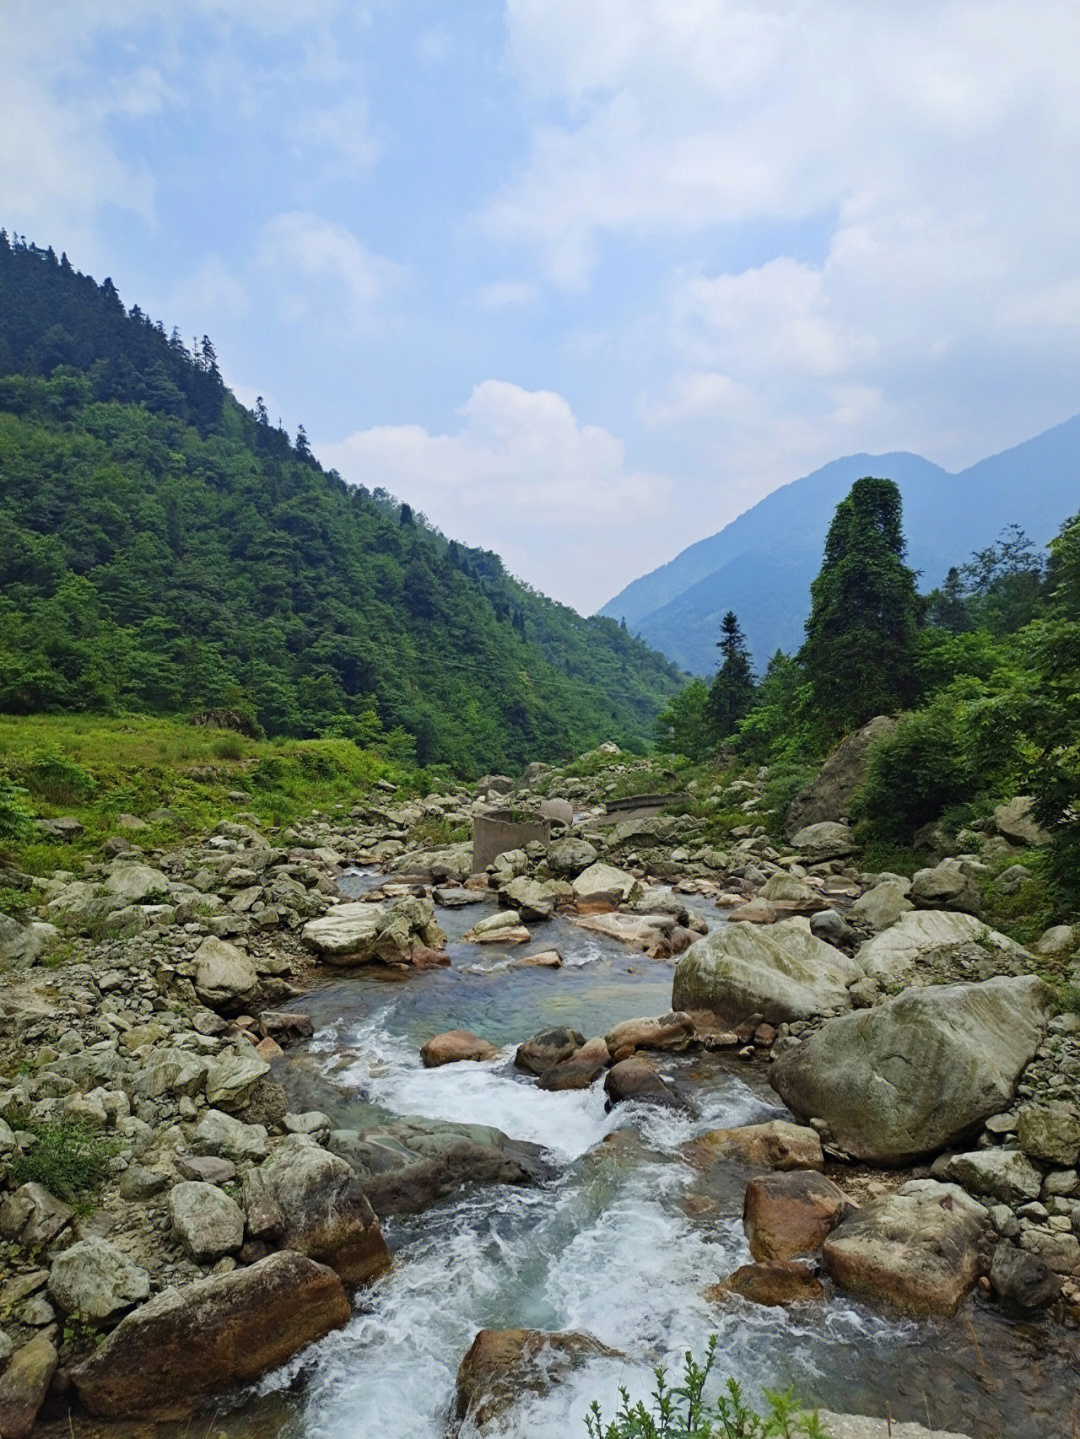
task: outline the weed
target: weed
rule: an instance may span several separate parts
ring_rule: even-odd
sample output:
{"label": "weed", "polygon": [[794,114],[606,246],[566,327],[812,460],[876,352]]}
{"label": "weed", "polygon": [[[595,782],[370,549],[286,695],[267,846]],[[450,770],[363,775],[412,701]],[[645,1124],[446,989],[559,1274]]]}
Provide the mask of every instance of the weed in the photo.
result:
{"label": "weed", "polygon": [[212,752],[218,758],[223,760],[238,761],[244,757],[244,749],[239,736],[232,734],[225,734],[215,740],[212,746]]}
{"label": "weed", "polygon": [[35,907],[40,897],[32,891],[19,889],[9,886],[0,886],[0,912],[21,920],[26,918]]}
{"label": "weed", "polygon": [[10,1166],[10,1176],[15,1185],[36,1181],[58,1198],[69,1201],[82,1199],[98,1190],[108,1173],[108,1162],[117,1151],[117,1141],[104,1139],[83,1124],[65,1122],[41,1123],[20,1115],[10,1123],[12,1128],[30,1133],[37,1140],[32,1149],[16,1158]]}

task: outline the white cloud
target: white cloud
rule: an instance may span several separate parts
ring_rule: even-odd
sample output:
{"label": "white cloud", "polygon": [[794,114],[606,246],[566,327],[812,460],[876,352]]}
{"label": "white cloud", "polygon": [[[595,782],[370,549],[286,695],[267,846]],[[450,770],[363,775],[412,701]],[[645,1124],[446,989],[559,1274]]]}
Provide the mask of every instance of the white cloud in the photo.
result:
{"label": "white cloud", "polygon": [[382,147],[378,139],[371,133],[367,101],[362,97],[352,96],[335,105],[310,110],[300,116],[291,131],[294,141],[302,147],[325,154],[324,173],[328,178],[360,174],[371,167],[379,157]]}
{"label": "white cloud", "polygon": [[481,287],[477,294],[478,301],[484,309],[497,309],[510,306],[525,306],[531,304],[537,299],[539,292],[537,286],[527,281],[505,280],[490,283]]}
{"label": "white cloud", "polygon": [[665,477],[629,468],[623,443],[607,429],[579,422],[565,398],[549,391],[530,391],[504,381],[488,380],[478,384],[460,410],[461,424],[453,433],[432,434],[419,425],[381,426],[357,432],[341,442],[317,446],[320,457],[354,482],[383,487],[407,499],[449,534],[501,551],[510,568],[550,592],[553,557],[559,573],[558,592],[583,608],[593,608],[623,583],[636,551],[643,563],[652,545],[641,521],[666,506],[670,484]]}
{"label": "white cloud", "polygon": [[260,267],[275,274],[280,302],[289,318],[302,321],[316,308],[328,305],[340,311],[343,299],[353,323],[367,323],[382,296],[402,282],[404,271],[396,263],[369,251],[347,227],[312,213],[295,211],[279,215],[262,228],[255,260]]}
{"label": "white cloud", "polygon": [[167,303],[168,313],[190,317],[201,322],[221,316],[235,317],[245,314],[250,306],[246,287],[242,280],[231,272],[219,255],[210,253],[192,273],[174,289]]}

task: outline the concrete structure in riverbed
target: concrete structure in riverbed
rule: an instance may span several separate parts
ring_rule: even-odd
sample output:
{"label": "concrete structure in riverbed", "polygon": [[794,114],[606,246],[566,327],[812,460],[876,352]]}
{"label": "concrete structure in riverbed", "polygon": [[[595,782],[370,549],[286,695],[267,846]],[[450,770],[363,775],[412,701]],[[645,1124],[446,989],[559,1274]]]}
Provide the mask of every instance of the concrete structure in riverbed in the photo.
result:
{"label": "concrete structure in riverbed", "polygon": [[481,873],[501,854],[513,849],[523,848],[526,843],[536,840],[546,844],[550,839],[552,822],[545,817],[509,810],[500,810],[476,816],[473,822],[473,873]]}

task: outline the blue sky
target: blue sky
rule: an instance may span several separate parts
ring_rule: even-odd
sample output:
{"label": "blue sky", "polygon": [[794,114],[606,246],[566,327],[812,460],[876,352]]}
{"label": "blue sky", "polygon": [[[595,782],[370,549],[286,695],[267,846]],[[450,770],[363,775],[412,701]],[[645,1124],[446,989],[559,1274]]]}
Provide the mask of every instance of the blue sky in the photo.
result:
{"label": "blue sky", "polygon": [[394,490],[454,537],[500,551],[514,573],[586,611],[778,486],[843,453],[911,448],[952,469],[1017,442],[1076,412],[1080,310],[1080,5],[989,0],[459,0],[458,4],[328,0],[5,0],[0,9],[0,224],[57,249],[171,327],[212,337],[225,378],[249,404],[259,392],[292,433],[303,422],[317,455],[349,479]]}

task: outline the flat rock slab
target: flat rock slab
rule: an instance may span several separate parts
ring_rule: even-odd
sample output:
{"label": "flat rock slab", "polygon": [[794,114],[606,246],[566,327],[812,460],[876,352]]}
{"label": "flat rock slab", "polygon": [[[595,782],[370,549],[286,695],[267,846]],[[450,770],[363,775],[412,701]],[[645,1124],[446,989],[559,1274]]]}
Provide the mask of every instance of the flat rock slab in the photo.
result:
{"label": "flat rock slab", "polygon": [[305,924],[302,933],[302,940],[321,957],[332,963],[359,963],[375,958],[375,945],[381,922],[386,918],[386,910],[379,905],[361,902],[351,902],[337,905],[326,914]]}
{"label": "flat rock slab", "polygon": [[598,912],[574,917],[573,924],[590,932],[598,933],[638,950],[651,958],[668,958],[686,949],[692,941],[692,934],[678,925],[674,917],[667,915],[646,915],[618,912]]}
{"label": "flat rock slab", "polygon": [[771,1067],[769,1081],[795,1115],[826,1120],[837,1147],[870,1163],[903,1164],[945,1148],[1012,1102],[1016,1080],[1044,1038],[1051,1003],[1047,987],[1035,976],[995,978],[981,983],[913,988],[873,1008],[831,1020],[797,1048],[782,1055]]}
{"label": "flat rock slab", "polygon": [[845,1415],[819,1409],[818,1416],[822,1430],[833,1439],[969,1439],[956,1431],[945,1431],[939,1428],[929,1429],[917,1422],[898,1422],[890,1419],[855,1415]]}
{"label": "flat rock slab", "polygon": [[[1006,936],[989,928],[974,915],[941,909],[914,910],[910,907],[859,948],[857,959],[868,976],[888,981],[902,979],[912,974],[935,956],[948,957],[949,953],[965,945],[979,944],[1006,959],[1026,962],[1025,967],[1031,967],[1031,958],[1024,949]],[[856,914],[860,904],[870,910],[877,890],[871,890],[853,907]]]}
{"label": "flat rock slab", "polygon": [[298,1254],[284,1251],[227,1274],[204,1279],[180,1289],[168,1289],[126,1317],[108,1339],[70,1372],[81,1401],[91,1413],[103,1418],[173,1420],[190,1416],[212,1394],[235,1383],[249,1381],[284,1362],[299,1349],[347,1323],[351,1310],[342,1283],[332,1270]]}

